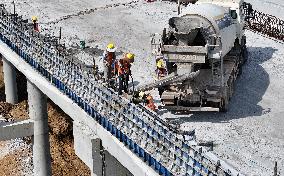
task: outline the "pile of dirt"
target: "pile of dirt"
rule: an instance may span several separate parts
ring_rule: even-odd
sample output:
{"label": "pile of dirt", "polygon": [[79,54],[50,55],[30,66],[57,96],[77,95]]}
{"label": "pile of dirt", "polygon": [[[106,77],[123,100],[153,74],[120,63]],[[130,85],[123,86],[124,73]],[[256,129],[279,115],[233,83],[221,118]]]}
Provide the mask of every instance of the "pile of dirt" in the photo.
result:
{"label": "pile of dirt", "polygon": [[[52,166],[52,175],[56,176],[71,175],[76,175],[85,176],[90,175],[90,171],[88,167],[77,157],[75,153],[74,148],[72,125],[72,119],[67,115],[57,106],[52,102],[48,100],[48,120],[50,131],[49,135],[50,141],[51,154]],[[25,171],[29,166],[32,171],[32,149],[31,138],[24,138],[23,142],[26,144],[16,148],[0,158],[0,175],[7,176],[30,175],[31,173]],[[14,105],[4,102],[5,99],[3,75],[2,68],[2,62],[0,62],[0,114],[8,120],[10,121],[17,120],[23,120],[28,119],[28,107],[26,85],[26,80],[24,76],[18,73],[17,78],[19,97],[20,103]],[[0,149],[6,147],[7,150],[10,150],[11,145],[19,145],[18,143],[12,140],[10,141],[1,142]]]}
{"label": "pile of dirt", "polygon": [[[18,149],[13,151],[4,156],[0,161],[0,175],[5,176],[20,176],[25,175],[23,171],[26,169],[22,167],[25,165],[23,163],[23,158],[30,158],[32,157],[32,153],[31,148],[20,148]],[[32,164],[31,161],[30,164]],[[0,146],[1,148],[1,144]]]}

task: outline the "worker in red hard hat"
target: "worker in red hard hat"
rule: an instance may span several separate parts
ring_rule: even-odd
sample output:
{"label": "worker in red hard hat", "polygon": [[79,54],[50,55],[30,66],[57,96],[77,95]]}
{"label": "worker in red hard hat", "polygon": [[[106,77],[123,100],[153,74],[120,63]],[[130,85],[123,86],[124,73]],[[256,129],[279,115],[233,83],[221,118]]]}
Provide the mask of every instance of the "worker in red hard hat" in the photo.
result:
{"label": "worker in red hard hat", "polygon": [[35,16],[32,17],[33,26],[35,31],[39,32],[38,18]]}
{"label": "worker in red hard hat", "polygon": [[107,46],[107,47],[103,55],[104,71],[104,76],[105,82],[108,82],[114,75],[115,62],[116,58],[116,52],[115,54],[116,49],[115,45],[113,43],[109,43]]}
{"label": "worker in red hard hat", "polygon": [[134,61],[134,54],[130,53],[127,53],[124,57],[116,62],[116,74],[118,77],[118,84],[119,88],[118,92],[121,96],[123,89],[125,93],[128,93],[128,88],[129,76],[131,76],[131,65]]}

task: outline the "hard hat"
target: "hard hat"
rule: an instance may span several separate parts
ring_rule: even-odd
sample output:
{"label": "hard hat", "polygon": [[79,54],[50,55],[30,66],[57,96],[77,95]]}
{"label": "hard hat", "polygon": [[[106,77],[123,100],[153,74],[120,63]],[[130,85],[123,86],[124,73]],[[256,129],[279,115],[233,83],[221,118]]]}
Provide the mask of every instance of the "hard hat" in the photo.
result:
{"label": "hard hat", "polygon": [[163,60],[161,58],[159,61],[158,59],[157,66],[159,68],[163,68],[164,66]]}
{"label": "hard hat", "polygon": [[130,60],[133,60],[134,58],[134,54],[130,53],[127,53],[126,57]]}
{"label": "hard hat", "polygon": [[37,21],[39,19],[35,16],[32,16],[32,21]]}
{"label": "hard hat", "polygon": [[115,45],[113,43],[109,43],[107,46],[107,51],[110,52],[115,52],[116,50]]}
{"label": "hard hat", "polygon": [[142,98],[143,98],[145,94],[146,93],[142,91],[139,93],[139,97]]}

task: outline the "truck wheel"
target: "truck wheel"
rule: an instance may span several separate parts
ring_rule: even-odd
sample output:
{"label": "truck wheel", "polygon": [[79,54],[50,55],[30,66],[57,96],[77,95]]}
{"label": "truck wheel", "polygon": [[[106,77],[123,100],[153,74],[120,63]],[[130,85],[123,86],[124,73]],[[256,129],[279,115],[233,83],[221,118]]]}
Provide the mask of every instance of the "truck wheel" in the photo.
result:
{"label": "truck wheel", "polygon": [[221,104],[220,107],[220,112],[227,112],[228,108],[228,100],[222,99],[221,103],[219,104]]}

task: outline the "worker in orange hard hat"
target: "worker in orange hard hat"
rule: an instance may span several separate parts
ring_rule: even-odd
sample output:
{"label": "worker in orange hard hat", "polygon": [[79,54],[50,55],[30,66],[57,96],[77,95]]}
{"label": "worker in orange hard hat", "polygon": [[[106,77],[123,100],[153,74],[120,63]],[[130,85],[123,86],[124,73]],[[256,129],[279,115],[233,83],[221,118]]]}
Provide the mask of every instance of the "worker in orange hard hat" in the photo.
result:
{"label": "worker in orange hard hat", "polygon": [[116,58],[116,53],[115,55],[116,48],[114,44],[113,43],[109,43],[107,46],[105,51],[103,55],[104,71],[104,78],[107,83],[114,75],[115,62]]}
{"label": "worker in orange hard hat", "polygon": [[154,104],[154,100],[152,96],[149,94],[146,96],[146,106],[153,111],[156,111],[156,105]]}
{"label": "worker in orange hard hat", "polygon": [[131,76],[131,65],[134,61],[134,54],[130,53],[127,53],[123,58],[116,62],[116,73],[118,77],[119,91],[118,89],[119,96],[120,94],[121,96],[123,89],[125,93],[128,93],[128,88],[129,76]]}
{"label": "worker in orange hard hat", "polygon": [[35,16],[32,17],[33,26],[35,31],[39,32],[38,18]]}

